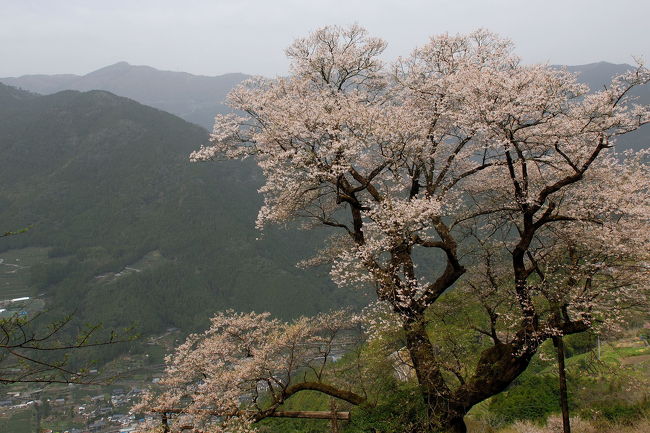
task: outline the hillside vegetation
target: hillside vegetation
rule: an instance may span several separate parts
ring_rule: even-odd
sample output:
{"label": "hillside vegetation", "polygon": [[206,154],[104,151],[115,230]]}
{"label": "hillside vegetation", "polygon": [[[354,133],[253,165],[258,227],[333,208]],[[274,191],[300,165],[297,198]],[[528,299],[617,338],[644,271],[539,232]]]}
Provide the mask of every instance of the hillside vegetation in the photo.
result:
{"label": "hillside vegetation", "polygon": [[207,132],[174,116],[104,91],[79,92],[67,91],[41,97],[0,84],[0,217],[3,232],[31,225],[29,232],[2,240],[0,256],[12,261],[0,267],[5,289],[20,283],[25,296],[45,295],[48,310],[77,314],[79,322],[103,322],[107,328],[136,323],[138,331],[147,334],[163,332],[167,327],[177,327],[186,332],[204,327],[212,312],[229,307],[241,310],[270,311],[283,318],[326,310],[349,300],[329,282],[325,272],[297,270],[294,263],[310,254],[313,235],[291,236],[280,230],[259,234],[253,227],[260,199],[255,191],[262,180],[253,163],[190,164],[188,154],[207,140]]}

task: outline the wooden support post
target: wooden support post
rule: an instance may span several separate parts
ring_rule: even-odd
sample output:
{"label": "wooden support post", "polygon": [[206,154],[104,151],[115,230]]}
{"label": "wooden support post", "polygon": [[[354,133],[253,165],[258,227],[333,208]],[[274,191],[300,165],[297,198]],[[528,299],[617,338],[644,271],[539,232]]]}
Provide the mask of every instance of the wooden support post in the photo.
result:
{"label": "wooden support post", "polygon": [[556,336],[552,338],[557,353],[559,380],[560,401],[561,405],[563,425],[563,433],[571,433],[570,424],[570,419],[568,403],[568,394],[566,377],[565,358],[565,354],[563,340],[562,336]]}
{"label": "wooden support post", "polygon": [[339,429],[337,415],[337,408],[335,400],[332,398],[330,398],[331,418],[331,433],[339,433]]}

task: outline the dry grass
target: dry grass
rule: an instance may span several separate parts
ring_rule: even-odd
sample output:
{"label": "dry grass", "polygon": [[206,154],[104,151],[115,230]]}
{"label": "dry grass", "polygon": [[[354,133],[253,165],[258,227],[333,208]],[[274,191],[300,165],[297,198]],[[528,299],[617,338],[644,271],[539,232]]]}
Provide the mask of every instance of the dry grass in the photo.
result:
{"label": "dry grass", "polygon": [[[644,418],[631,425],[610,424],[601,422],[593,422],[576,418],[571,418],[571,429],[572,433],[650,433],[650,418]],[[488,427],[482,429],[480,425],[475,425],[470,429],[470,433],[562,433],[562,422],[560,418],[556,416],[551,416],[544,427],[533,423],[520,421],[506,428],[497,430],[493,430]]]}

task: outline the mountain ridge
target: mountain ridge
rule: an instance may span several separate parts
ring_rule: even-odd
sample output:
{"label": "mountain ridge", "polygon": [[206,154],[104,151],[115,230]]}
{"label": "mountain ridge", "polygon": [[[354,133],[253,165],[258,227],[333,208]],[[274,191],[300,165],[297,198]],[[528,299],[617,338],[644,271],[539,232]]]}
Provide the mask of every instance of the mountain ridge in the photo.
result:
{"label": "mountain ridge", "polygon": [[207,129],[211,129],[215,114],[228,112],[229,108],[223,104],[227,93],[236,85],[250,76],[240,73],[232,73],[214,76],[196,75],[185,72],[159,70],[145,65],[132,65],[126,62],[119,62],[101,68],[83,75],[65,74],[49,75],[37,74],[0,78],[1,83],[41,94],[50,94],[65,90],[104,90],[174,114],[190,122],[198,124]]}
{"label": "mountain ridge", "polygon": [[[224,103],[227,94],[233,87],[251,76],[244,73],[231,73],[212,76],[192,74],[188,72],[161,70],[145,65],[133,65],[127,62],[121,61],[98,69],[83,75],[65,74],[49,75],[37,74],[0,78],[0,82],[37,93],[48,94],[63,90],[107,90],[117,95],[130,98],[142,103],[174,114],[188,121],[202,126],[208,130],[212,129],[215,114],[231,111]],[[578,79],[589,85],[592,90],[596,90],[609,83],[612,77],[635,67],[628,64],[618,64],[603,61],[580,65],[552,65],[578,74]],[[650,85],[636,91],[642,103],[650,103]]]}

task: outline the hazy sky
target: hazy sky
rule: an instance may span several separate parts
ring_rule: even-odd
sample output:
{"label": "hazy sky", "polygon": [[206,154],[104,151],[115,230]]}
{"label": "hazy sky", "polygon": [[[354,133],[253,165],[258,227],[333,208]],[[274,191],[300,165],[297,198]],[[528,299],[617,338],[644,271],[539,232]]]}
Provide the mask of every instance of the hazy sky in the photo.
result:
{"label": "hazy sky", "polygon": [[514,40],[518,53],[526,63],[581,64],[603,60],[615,63],[633,63],[632,55],[641,56],[650,62],[650,0],[319,0],[4,0],[0,0],[0,77],[39,73],[71,73],[82,74],[119,61],[212,76],[233,71],[271,76],[286,73],[287,65],[283,50],[294,39],[324,25],[357,23],[388,41],[387,60],[406,54],[436,33],[465,33],[480,27],[488,28]]}

